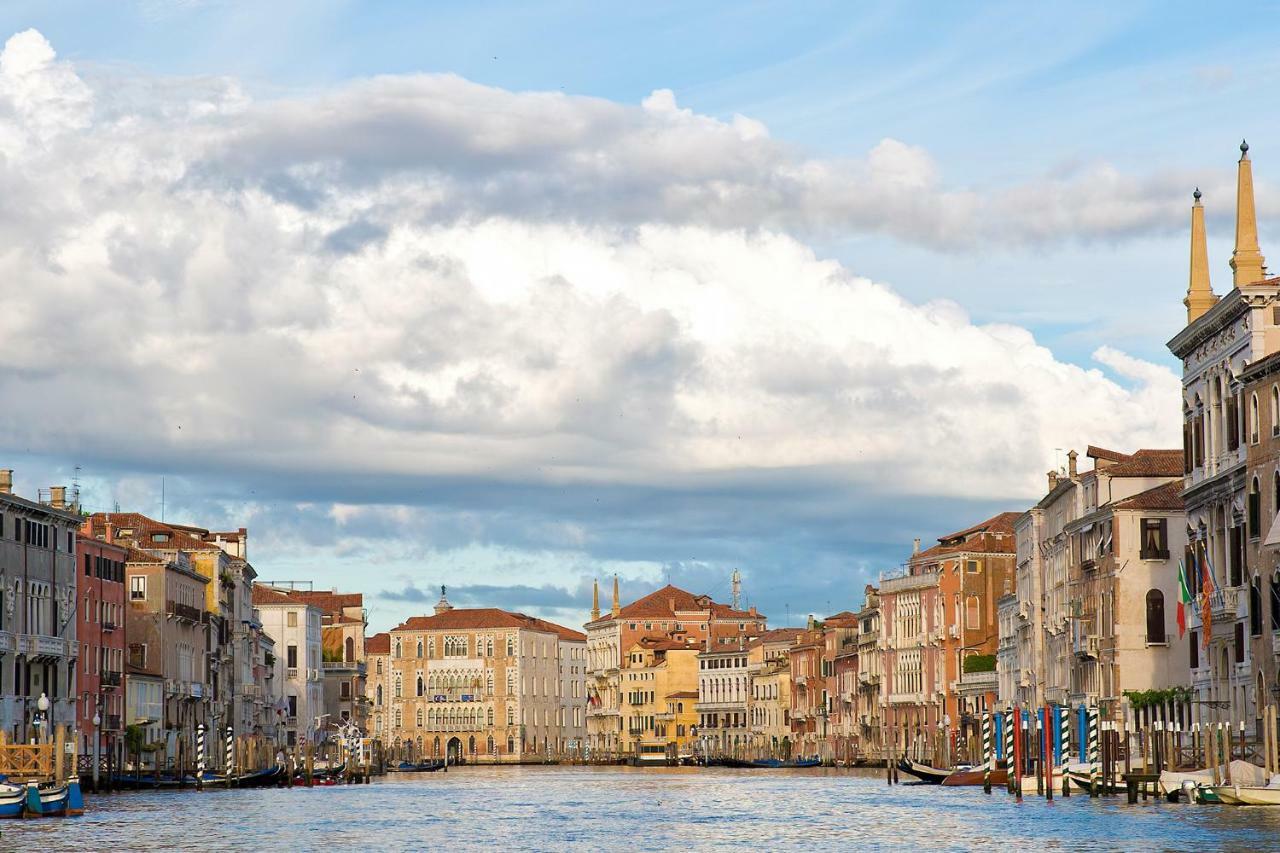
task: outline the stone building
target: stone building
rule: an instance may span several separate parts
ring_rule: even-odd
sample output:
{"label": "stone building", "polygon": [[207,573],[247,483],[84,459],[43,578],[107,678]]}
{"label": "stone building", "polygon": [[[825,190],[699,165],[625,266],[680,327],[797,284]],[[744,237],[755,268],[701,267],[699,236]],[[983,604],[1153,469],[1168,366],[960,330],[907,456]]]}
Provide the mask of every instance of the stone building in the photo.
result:
{"label": "stone building", "polygon": [[[1225,703],[1227,716],[1232,722],[1256,719],[1258,700],[1266,701],[1266,673],[1275,663],[1256,660],[1255,651],[1265,651],[1265,642],[1251,639],[1249,602],[1254,575],[1260,580],[1263,573],[1247,565],[1250,551],[1261,554],[1269,527],[1259,508],[1266,492],[1261,445],[1268,426],[1264,414],[1268,393],[1246,395],[1245,386],[1249,368],[1280,350],[1280,278],[1269,278],[1258,242],[1252,171],[1247,145],[1242,143],[1237,175],[1235,244],[1230,263],[1233,274],[1232,288],[1219,298],[1211,286],[1200,191],[1195,191],[1191,222],[1191,261],[1187,297],[1187,325],[1169,343],[1170,350],[1183,364],[1184,500],[1192,542],[1188,556],[1197,565],[1188,578],[1197,601],[1190,618],[1191,636],[1201,645],[1193,659],[1187,650],[1197,700]],[[1256,491],[1252,485],[1247,456],[1254,446],[1260,467]],[[1201,599],[1203,572],[1212,574],[1212,595]]]}
{"label": "stone building", "polygon": [[828,727],[826,681],[823,670],[823,653],[825,646],[822,630],[810,620],[809,626],[799,634],[788,649],[791,699],[790,715],[791,721],[791,748],[793,757],[810,757],[821,756],[827,751],[829,731]]}
{"label": "stone building", "polygon": [[750,642],[747,651],[750,686],[747,707],[751,749],[754,755],[786,759],[790,757],[792,746],[790,648],[805,631],[797,628],[771,629]]}
{"label": "stone building", "polygon": [[622,754],[643,763],[676,761],[680,756],[690,754],[690,744],[699,724],[695,707],[698,697],[699,671],[699,651],[696,646],[671,640],[646,637],[637,641],[627,652],[627,666],[622,676],[623,702],[623,725]]}
{"label": "stone building", "polygon": [[882,626],[880,614],[879,591],[875,586],[866,585],[863,606],[857,614],[859,622],[857,641],[858,658],[856,664],[857,693],[854,712],[857,722],[857,726],[853,748],[856,757],[877,757],[881,755],[883,732],[882,708],[883,656],[880,647]]}
{"label": "stone building", "polygon": [[[75,727],[77,713],[75,671],[80,649],[78,643],[76,537],[81,522],[63,487],[51,488],[44,503],[13,495],[12,470],[0,470],[0,728],[14,741],[22,742],[51,733],[53,726]],[[48,713],[42,714],[36,706],[43,694],[50,701]]]}
{"label": "stone building", "polygon": [[750,679],[746,646],[749,638],[743,637],[739,648],[718,648],[697,653],[698,676],[697,685],[698,740],[704,755],[742,757],[750,740],[747,709],[749,699]]}
{"label": "stone building", "polygon": [[154,750],[142,757],[144,767],[171,760],[189,767],[193,765],[196,725],[215,726],[216,715],[211,705],[211,669],[212,621],[206,607],[209,578],[195,569],[186,553],[178,552],[162,556],[129,547],[125,565],[127,596],[125,632],[127,638],[125,724],[140,727],[143,742]]}
{"label": "stone building", "polygon": [[365,684],[366,702],[369,712],[369,734],[387,743],[389,731],[391,686],[391,640],[389,632],[381,632],[365,639],[365,650],[367,673]]}
{"label": "stone building", "polygon": [[857,642],[860,622],[857,615],[846,611],[826,617],[822,623],[824,647],[823,652],[823,667],[826,683],[828,726],[827,754],[839,762],[845,762],[853,756],[855,738],[858,732],[857,711],[857,674],[859,659]]}
{"label": "stone building", "polygon": [[588,699],[587,736],[589,749],[598,754],[620,754],[623,740],[622,673],[626,651],[642,637],[666,639],[712,651],[724,648],[738,648],[745,638],[760,635],[766,628],[766,617],[751,607],[744,611],[712,600],[709,596],[692,594],[670,584],[623,607],[620,602],[618,582],[615,576],[611,611],[605,616],[600,615],[598,585],[595,591],[591,620],[586,626],[588,665]]}
{"label": "stone building", "polygon": [[879,593],[885,648],[883,664],[885,725],[897,751],[932,760],[948,760],[956,744],[977,730],[977,712],[996,704],[995,680],[962,694],[960,688],[966,657],[977,656],[994,658],[998,643],[996,601],[1015,580],[1015,522],[1019,513],[1005,512],[938,539],[937,544],[925,550],[916,549],[898,576],[881,578]]}
{"label": "stone building", "polygon": [[277,737],[287,746],[323,742],[332,725],[332,712],[325,706],[322,661],[322,612],[319,607],[291,596],[287,588],[256,584],[252,588],[252,604],[259,611],[263,632],[273,639],[272,680],[279,690]]}
{"label": "stone building", "polygon": [[[78,669],[77,695],[80,699],[76,724],[81,736],[80,753],[91,757],[97,740],[99,756],[111,754],[112,741],[122,733],[121,721],[124,709],[124,667],[126,651],[125,631],[125,568],[128,550],[125,546],[92,539],[90,527],[85,525],[76,541],[78,602],[77,629],[82,664]],[[99,721],[96,727],[93,722],[95,715]]]}
{"label": "stone building", "polygon": [[454,609],[442,594],[434,615],[413,617],[391,630],[391,688],[388,742],[414,755],[484,763],[507,763],[578,753],[585,737],[587,638],[579,632],[539,619],[494,608]]}

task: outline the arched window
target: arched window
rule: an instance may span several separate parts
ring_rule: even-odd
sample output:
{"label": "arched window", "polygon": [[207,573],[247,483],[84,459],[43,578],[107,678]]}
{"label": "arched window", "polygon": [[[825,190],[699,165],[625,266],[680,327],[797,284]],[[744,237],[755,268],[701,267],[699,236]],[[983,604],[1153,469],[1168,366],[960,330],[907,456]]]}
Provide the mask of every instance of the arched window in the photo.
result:
{"label": "arched window", "polygon": [[398,638],[395,645],[395,657],[398,659],[402,658],[402,646],[401,642]]}
{"label": "arched window", "polygon": [[418,696],[423,696],[425,692],[424,685],[424,681],[422,676],[418,674],[416,681],[416,692]]}
{"label": "arched window", "polygon": [[487,753],[491,755],[494,754],[495,748],[495,742],[493,737],[489,736],[487,739]]}
{"label": "arched window", "polygon": [[381,658],[379,657],[376,663],[376,673],[379,675],[383,674],[383,663]]}
{"label": "arched window", "polygon": [[494,724],[494,709],[490,706],[487,710],[486,722],[487,726],[492,727]]}
{"label": "arched window", "polygon": [[1276,470],[1273,474],[1273,496],[1274,500],[1272,509],[1274,515],[1280,514],[1280,470]]}
{"label": "arched window", "polygon": [[1257,538],[1261,536],[1260,484],[1256,476],[1251,479],[1250,491],[1248,498],[1248,537]]}
{"label": "arched window", "polygon": [[507,739],[507,744],[506,749],[508,754],[514,753],[515,749],[514,738],[510,736]]}
{"label": "arched window", "polygon": [[381,684],[376,686],[375,695],[375,704],[379,706],[383,705],[383,688]]}
{"label": "arched window", "polygon": [[345,662],[354,662],[354,639],[351,637],[347,637],[345,641]]}
{"label": "arched window", "polygon": [[1261,636],[1263,622],[1262,617],[1262,598],[1259,578],[1254,578],[1250,584],[1249,612],[1250,624],[1250,631],[1252,636]]}
{"label": "arched window", "polygon": [[416,658],[423,658],[424,647],[423,642],[421,638],[418,638],[416,646]]}
{"label": "arched window", "polygon": [[490,697],[494,695],[494,675],[492,670],[486,671],[485,682],[485,687],[486,695]]}
{"label": "arched window", "polygon": [[474,756],[476,752],[476,740],[473,734],[468,740],[468,751]]}
{"label": "arched window", "polygon": [[1259,414],[1259,401],[1256,393],[1251,395],[1250,406],[1250,444],[1257,444],[1259,440],[1260,425]]}
{"label": "arched window", "polygon": [[418,708],[416,712],[416,726],[420,728],[424,726],[424,716],[422,708]]}
{"label": "arched window", "polygon": [[1270,418],[1271,422],[1272,436],[1280,436],[1280,386],[1274,384],[1271,390],[1271,407]]}
{"label": "arched window", "polygon": [[400,673],[396,673],[394,679],[393,692],[394,698],[402,698],[402,678]]}
{"label": "arched window", "polygon": [[433,747],[433,754],[438,756],[440,752],[441,742],[440,738],[438,736],[434,738]]}
{"label": "arched window", "polygon": [[1159,589],[1150,589],[1146,595],[1146,609],[1147,643],[1166,643],[1164,604],[1164,595]]}

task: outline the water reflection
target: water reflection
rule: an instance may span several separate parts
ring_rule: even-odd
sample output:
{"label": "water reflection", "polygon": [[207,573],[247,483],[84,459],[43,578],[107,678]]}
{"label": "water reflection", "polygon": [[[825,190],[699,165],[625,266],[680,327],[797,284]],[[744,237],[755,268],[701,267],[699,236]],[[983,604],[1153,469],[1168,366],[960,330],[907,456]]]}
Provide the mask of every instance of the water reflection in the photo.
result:
{"label": "water reflection", "polygon": [[1280,809],[1195,806],[1150,802],[1128,807],[1120,797],[1094,800],[1082,795],[1046,803],[1031,797],[1020,806],[999,791],[988,798],[978,790],[905,785],[889,788],[872,772],[822,770],[788,771],[531,767],[527,768],[457,768],[448,773],[392,776],[371,785],[314,789],[128,793],[94,799],[83,819],[7,822],[1,828],[4,849],[259,849],[332,850],[336,845],[383,850],[499,847],[511,850],[706,849],[734,846],[759,849],[962,850],[1030,845],[1049,850],[1270,850],[1280,848]]}

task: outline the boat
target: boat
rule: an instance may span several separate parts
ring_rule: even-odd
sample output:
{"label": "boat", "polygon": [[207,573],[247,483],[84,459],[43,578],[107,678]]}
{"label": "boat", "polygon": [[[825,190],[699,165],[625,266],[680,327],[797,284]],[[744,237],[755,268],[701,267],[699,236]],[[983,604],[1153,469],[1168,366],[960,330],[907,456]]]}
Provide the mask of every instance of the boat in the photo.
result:
{"label": "boat", "polygon": [[898,769],[902,772],[915,777],[928,784],[940,784],[950,775],[959,770],[971,769],[971,765],[961,765],[949,770],[937,768],[908,758],[902,758],[898,764]]}
{"label": "boat", "polygon": [[1274,775],[1267,786],[1233,786],[1233,793],[1242,804],[1247,805],[1280,806],[1280,774]]}
{"label": "boat", "polygon": [[439,770],[443,766],[442,762],[436,761],[411,762],[403,761],[396,765],[387,768],[388,772],[431,772]]}
{"label": "boat", "polygon": [[[1191,771],[1162,771],[1159,776],[1158,787],[1162,794],[1171,799],[1179,795],[1183,789],[1185,783],[1191,783],[1199,790],[1215,787],[1215,767]],[[1229,777],[1232,783],[1247,786],[1264,786],[1267,780],[1265,769],[1241,759],[1235,759],[1225,766],[1219,765],[1216,769],[1217,779],[1223,782]],[[1207,796],[1215,798],[1207,801],[1216,801],[1214,794],[1210,791]]]}
{"label": "boat", "polygon": [[821,766],[821,758],[814,757],[812,758],[799,758],[787,760],[773,758],[765,759],[758,759],[750,762],[753,767],[772,769],[783,769],[808,768]]}
{"label": "boat", "polygon": [[0,818],[18,818],[23,815],[26,803],[26,787],[9,783],[0,783]]}
{"label": "boat", "polygon": [[1239,805],[1243,804],[1242,800],[1237,796],[1238,787],[1231,785],[1210,785],[1201,787],[1204,791],[1215,796],[1218,802],[1227,805]]}
{"label": "boat", "polygon": [[[948,787],[959,786],[980,786],[984,784],[984,767],[958,768],[944,778],[941,784]],[[1000,767],[995,767],[990,770],[989,777],[990,783],[993,787],[1007,785],[1008,779],[1008,772],[1006,768]]]}

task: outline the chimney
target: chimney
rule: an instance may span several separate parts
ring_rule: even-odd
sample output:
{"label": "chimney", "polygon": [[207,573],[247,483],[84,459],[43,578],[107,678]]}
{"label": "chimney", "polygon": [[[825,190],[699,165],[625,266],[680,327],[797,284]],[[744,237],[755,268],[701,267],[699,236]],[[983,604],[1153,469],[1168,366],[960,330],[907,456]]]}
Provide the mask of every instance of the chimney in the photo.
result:
{"label": "chimney", "polygon": [[61,510],[66,509],[66,486],[52,486],[50,489],[50,507]]}
{"label": "chimney", "polygon": [[1077,475],[1077,461],[1078,455],[1076,451],[1070,450],[1068,454],[1068,473],[1071,478],[1075,478]]}
{"label": "chimney", "polygon": [[1055,489],[1058,484],[1058,473],[1052,470],[1047,473],[1048,481],[1048,491],[1051,492]]}
{"label": "chimney", "polygon": [[0,469],[0,494],[12,494],[13,480],[13,469]]}
{"label": "chimney", "polygon": [[921,544],[921,538],[918,537],[913,540],[913,548],[912,552],[913,556],[919,553]]}

